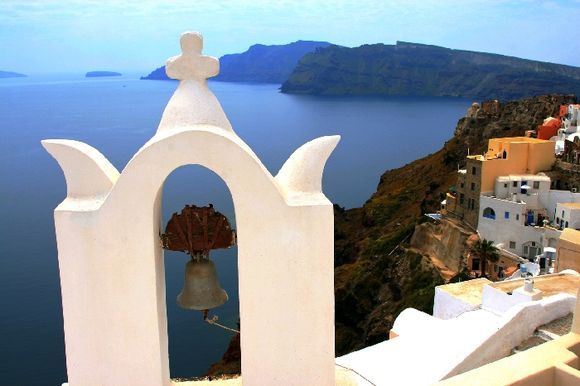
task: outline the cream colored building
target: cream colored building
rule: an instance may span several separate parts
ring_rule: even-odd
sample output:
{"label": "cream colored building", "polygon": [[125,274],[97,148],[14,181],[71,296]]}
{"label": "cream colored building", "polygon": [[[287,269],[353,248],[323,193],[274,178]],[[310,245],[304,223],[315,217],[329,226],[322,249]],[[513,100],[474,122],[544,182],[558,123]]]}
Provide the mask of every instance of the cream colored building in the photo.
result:
{"label": "cream colored building", "polygon": [[569,229],[564,229],[557,243],[557,251],[558,257],[556,261],[556,271],[559,272],[567,269],[571,269],[580,272],[580,231],[568,228]]}
{"label": "cream colored building", "polygon": [[555,142],[526,137],[507,137],[505,138],[494,138],[489,140],[487,152],[482,156],[473,156],[474,159],[481,162],[481,193],[494,191],[495,179],[499,176],[504,176],[512,174],[536,174],[542,171],[550,170],[555,161]]}

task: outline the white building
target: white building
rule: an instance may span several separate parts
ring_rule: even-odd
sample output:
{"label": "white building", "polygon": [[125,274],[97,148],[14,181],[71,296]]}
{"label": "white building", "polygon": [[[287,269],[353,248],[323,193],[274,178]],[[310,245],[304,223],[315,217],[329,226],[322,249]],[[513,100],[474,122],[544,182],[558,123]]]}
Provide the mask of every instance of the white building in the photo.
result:
{"label": "white building", "polygon": [[580,231],[580,203],[576,202],[566,202],[564,203],[558,203],[555,210],[555,223],[559,225],[560,228],[572,228]]}
{"label": "white building", "polygon": [[575,138],[580,138],[580,127],[579,123],[580,119],[580,104],[571,104],[567,106],[565,115],[562,118],[562,126],[558,133],[556,140],[556,154],[560,154],[564,152],[565,140],[568,140],[574,142]]}
{"label": "white building", "polygon": [[482,194],[480,198],[480,209],[478,225],[478,231],[482,238],[493,241],[496,245],[505,250],[530,259],[542,253],[545,247],[555,247],[562,228],[571,227],[580,227],[580,193],[575,193],[568,191],[550,190],[550,178],[541,173],[537,175],[510,175],[497,177],[493,192]]}

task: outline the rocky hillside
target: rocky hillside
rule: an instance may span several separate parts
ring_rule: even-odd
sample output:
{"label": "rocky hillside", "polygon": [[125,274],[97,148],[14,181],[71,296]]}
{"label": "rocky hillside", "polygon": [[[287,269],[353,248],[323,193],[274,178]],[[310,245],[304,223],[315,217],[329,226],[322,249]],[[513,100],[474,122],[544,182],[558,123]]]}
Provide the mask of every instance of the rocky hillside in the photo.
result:
{"label": "rocky hillside", "polygon": [[[453,137],[438,151],[397,169],[389,170],[382,175],[376,191],[362,207],[346,210],[335,204],[335,291],[336,313],[336,355],[342,355],[385,340],[397,315],[406,308],[412,307],[431,313],[435,286],[444,283],[449,277],[443,278],[429,257],[451,250],[462,256],[461,246],[469,243],[469,233],[461,229],[453,230],[456,235],[450,235],[451,230],[426,223],[425,213],[437,210],[449,187],[455,184],[458,165],[462,166],[469,147],[471,153],[480,153],[486,149],[488,139],[494,137],[521,136],[527,130],[535,128],[548,116],[555,114],[561,104],[574,103],[576,97],[569,95],[551,95],[529,98],[504,104],[486,103],[475,117],[459,119]],[[221,363],[212,366],[211,375],[239,372],[239,339],[235,337]],[[445,265],[457,269],[461,267],[452,261],[444,261]]]}
{"label": "rocky hillside", "polygon": [[352,48],[331,46],[304,56],[288,79],[282,86],[282,92],[324,95],[394,95],[417,96],[449,96],[490,99],[510,100],[527,96],[554,93],[580,93],[580,68],[494,54],[450,49],[442,47],[412,43],[399,42],[395,45],[374,44]]}
{"label": "rocky hillside", "polygon": [[283,45],[269,45],[256,44],[252,46],[245,52],[238,54],[223,55],[220,59],[220,74],[212,79],[220,81],[237,82],[283,83],[290,75],[301,58],[308,53],[314,52],[319,48],[327,47],[331,43],[314,41],[300,41],[302,40]]}
{"label": "rocky hillside", "polygon": [[[216,81],[237,82],[272,83],[280,84],[286,80],[292,72],[300,59],[306,54],[315,51],[319,48],[326,47],[331,43],[314,41],[297,41],[283,45],[268,45],[256,44],[252,46],[246,51],[242,53],[224,55],[220,59],[220,71],[219,75],[211,79]],[[154,80],[168,80],[164,66],[155,70],[141,79]]]}

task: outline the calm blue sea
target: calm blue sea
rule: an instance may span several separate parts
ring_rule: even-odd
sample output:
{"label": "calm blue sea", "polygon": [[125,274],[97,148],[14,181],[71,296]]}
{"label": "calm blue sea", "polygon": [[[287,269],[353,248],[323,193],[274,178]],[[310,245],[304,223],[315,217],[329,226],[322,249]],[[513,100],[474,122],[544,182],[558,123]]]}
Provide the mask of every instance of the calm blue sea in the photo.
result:
{"label": "calm blue sea", "polygon": [[[59,280],[52,210],[65,198],[66,186],[62,173],[56,162],[41,148],[40,139],[63,138],[83,141],[97,148],[120,170],[140,147],[154,134],[164,107],[178,83],[165,81],[139,81],[136,74],[119,78],[98,78],[86,79],[79,75],[46,76],[0,80],[0,385],[58,385],[67,380],[66,374]],[[239,84],[210,82],[239,136],[251,146],[271,173],[275,174],[290,154],[303,143],[322,135],[340,134],[342,139],[327,165],[324,178],[324,191],[332,201],[346,207],[360,206],[374,192],[380,176],[387,169],[398,167],[438,149],[452,135],[457,119],[463,116],[471,101],[462,99],[400,98],[334,98],[285,95],[278,92],[278,85]],[[167,253],[165,258],[168,305],[171,376],[181,377],[202,375],[212,363],[219,361],[232,334],[202,323],[200,314],[178,308],[174,301],[182,286],[183,267],[187,260],[185,254]],[[163,211],[165,219],[188,203],[203,205],[211,203],[235,222],[231,197],[225,185],[216,175],[198,166],[188,166],[177,170],[168,177],[164,191]],[[218,266],[221,283],[230,295],[230,301],[215,311],[222,323],[235,326],[238,316],[236,249],[211,253]]]}

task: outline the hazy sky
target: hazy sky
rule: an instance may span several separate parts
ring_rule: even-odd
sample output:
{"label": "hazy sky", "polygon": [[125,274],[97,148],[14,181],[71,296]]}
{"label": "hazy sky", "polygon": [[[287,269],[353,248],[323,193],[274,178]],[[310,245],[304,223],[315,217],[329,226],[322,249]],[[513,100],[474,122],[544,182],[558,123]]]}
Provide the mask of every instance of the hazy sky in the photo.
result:
{"label": "hazy sky", "polygon": [[392,44],[397,40],[439,45],[452,48],[491,52],[533,59],[580,66],[580,0],[552,1],[455,0],[389,1],[385,0],[327,1],[269,1],[257,0],[221,1],[187,0],[165,1],[127,0],[61,0],[0,0],[0,69],[27,73],[80,72],[97,69],[147,72],[163,64],[168,57],[179,53],[178,35],[185,30],[195,30],[204,33],[205,53],[214,56],[244,51],[253,43],[282,44],[297,40],[323,40],[346,46],[356,46],[367,43],[380,43]]}

